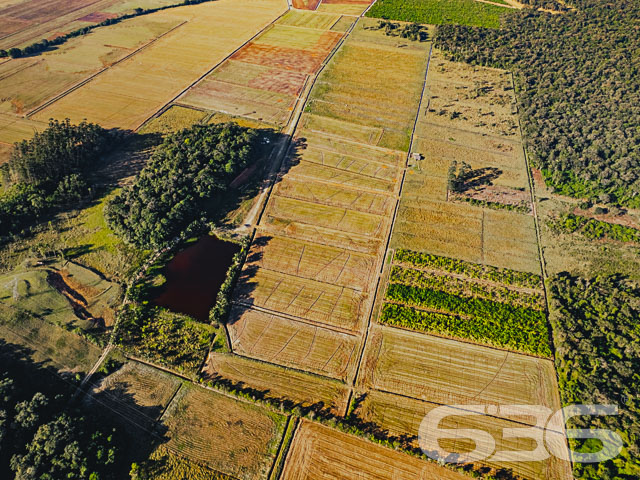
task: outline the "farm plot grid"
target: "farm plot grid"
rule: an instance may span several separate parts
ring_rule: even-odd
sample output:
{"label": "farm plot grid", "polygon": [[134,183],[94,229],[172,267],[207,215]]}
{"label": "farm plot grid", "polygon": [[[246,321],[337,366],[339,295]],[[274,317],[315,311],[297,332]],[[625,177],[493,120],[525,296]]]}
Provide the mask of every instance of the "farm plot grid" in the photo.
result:
{"label": "farm plot grid", "polygon": [[108,128],[135,129],[181,92],[286,10],[286,3],[281,0],[219,0],[219,1],[181,7],[151,14],[144,18],[180,21],[181,25],[143,50],[112,67],[82,86],[56,101],[34,115],[34,119],[62,118],[69,117],[73,123],[86,119]]}
{"label": "farm plot grid", "polygon": [[314,76],[325,59],[343,36],[343,32],[331,30],[341,17],[336,15],[291,10],[255,39],[245,45],[229,59],[181,97],[178,101],[183,104],[253,119],[281,126],[287,123],[302,91],[309,78]]}
{"label": "farm plot grid", "polygon": [[[399,41],[371,28],[376,22],[361,18],[350,35],[319,76],[311,92],[309,102],[296,130],[291,151],[281,170],[262,217],[234,296],[235,307],[228,325],[233,351],[242,355],[351,382],[355,372],[394,209],[402,171],[407,154],[408,142],[423,85],[429,48],[428,42]],[[389,107],[382,117],[378,108],[367,108],[368,101],[385,99],[388,85],[398,82],[403,77],[403,95],[397,95],[396,104],[385,100]]]}

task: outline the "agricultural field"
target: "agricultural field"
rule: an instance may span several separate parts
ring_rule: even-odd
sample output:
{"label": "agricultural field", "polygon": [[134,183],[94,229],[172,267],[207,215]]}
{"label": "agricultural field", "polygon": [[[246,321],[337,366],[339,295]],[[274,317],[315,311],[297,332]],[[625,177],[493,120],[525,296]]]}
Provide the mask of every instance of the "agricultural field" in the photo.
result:
{"label": "agricultural field", "polygon": [[[418,106],[430,43],[387,37],[372,21],[361,19],[340,49],[331,59],[317,79],[295,134],[293,147],[276,180],[234,295],[235,308],[229,326],[233,351],[242,355],[343,380],[354,374],[362,337],[369,314],[398,189],[402,165],[407,154],[409,136]],[[409,98],[387,99],[388,84],[400,83]],[[274,27],[263,35],[279,38],[280,32]],[[286,22],[298,22],[297,18],[283,17]],[[373,106],[374,102],[384,102],[381,108]],[[303,42],[302,36],[292,42]]]}
{"label": "agricultural field", "polygon": [[279,400],[283,398],[305,407],[320,407],[328,410],[336,415],[342,415],[346,409],[349,390],[343,383],[318,376],[289,369],[268,363],[254,360],[235,355],[211,352],[203,371],[204,378],[228,381],[246,388],[265,392],[266,397]]}
{"label": "agricultural field", "polygon": [[507,5],[503,6],[477,2],[473,0],[378,0],[367,13],[367,17],[379,18],[436,25],[443,24],[456,24],[490,28],[499,28],[501,15],[507,14],[511,11]]}
{"label": "agricultural field", "polygon": [[93,26],[105,20],[115,18],[125,14],[133,13],[136,8],[149,9],[163,7],[180,3],[178,0],[119,0],[115,1],[105,0],[81,0],[65,1],[55,0],[44,2],[33,0],[18,0],[0,4],[0,49],[8,49],[14,47],[21,48],[44,39],[50,40],[78,29]]}
{"label": "agricultural field", "polygon": [[356,478],[364,480],[389,478],[393,471],[393,479],[404,480],[427,479],[452,480],[462,480],[469,477],[440,466],[435,463],[427,462],[393,450],[315,423],[302,421],[295,434],[284,469],[282,480],[296,480],[324,478]]}
{"label": "agricultural field", "polygon": [[[374,423],[389,431],[392,436],[408,438],[413,447],[419,447],[418,436],[420,425],[426,415],[440,405],[372,390],[366,394],[356,409],[355,414],[364,421]],[[521,424],[508,420],[483,415],[461,416],[452,415],[446,418],[439,426],[444,429],[471,428],[490,433],[494,439],[496,451],[511,450],[532,450],[537,447],[532,439],[517,438],[511,439],[502,436],[504,428],[522,428]],[[552,457],[546,461],[526,462],[486,462],[486,466],[501,470],[510,470],[517,475],[531,480],[570,479],[570,465]],[[462,454],[470,452],[476,447],[468,438],[441,439],[440,446],[450,452]]]}
{"label": "agricultural field", "polygon": [[183,104],[253,119],[269,124],[282,126],[288,122],[299,96],[310,78],[314,76],[321,64],[342,37],[341,32],[330,30],[340,19],[340,15],[329,15],[291,10],[257,37],[249,42],[195,86],[188,90],[178,101]]}
{"label": "agricultural field", "polygon": [[250,403],[241,401],[194,386],[185,384],[174,398],[161,420],[162,424],[167,430],[165,447],[197,463],[208,466],[214,470],[241,480],[266,479],[270,468],[274,461],[281,438],[284,432],[287,417],[263,409]]}
{"label": "agricultural field", "polygon": [[388,327],[375,327],[371,332],[362,366],[362,374],[359,379],[362,386],[444,405],[478,404],[495,405],[512,405],[517,404],[542,405],[555,410],[559,408],[559,399],[553,361],[461,342]]}
{"label": "agricultural field", "polygon": [[[35,119],[62,118],[69,117],[74,123],[85,118],[108,128],[136,129],[157,111],[235,50],[258,31],[270,23],[285,10],[286,4],[279,0],[244,0],[240,2],[228,0],[215,1],[167,10],[140,17],[140,21],[176,22],[179,26],[141,51],[112,67],[79,88],[66,95],[34,115]],[[208,35],[214,30],[217,35]]]}
{"label": "agricultural field", "polygon": [[184,107],[177,105],[173,105],[160,115],[152,119],[141,127],[138,132],[142,134],[151,134],[155,133],[166,134],[172,133],[193,126],[194,124],[203,122],[207,118],[208,113],[204,111]]}
{"label": "agricultural field", "polygon": [[316,9],[321,12],[334,13],[350,16],[358,16],[364,13],[369,6],[373,3],[371,0],[322,0]]}

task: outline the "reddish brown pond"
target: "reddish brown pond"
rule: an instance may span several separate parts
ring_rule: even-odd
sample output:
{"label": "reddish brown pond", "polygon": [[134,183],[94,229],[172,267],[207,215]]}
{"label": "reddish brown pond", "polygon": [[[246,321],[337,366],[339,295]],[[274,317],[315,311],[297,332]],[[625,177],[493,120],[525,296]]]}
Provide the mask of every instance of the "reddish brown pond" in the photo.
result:
{"label": "reddish brown pond", "polygon": [[196,242],[178,253],[165,267],[162,273],[167,278],[161,293],[152,301],[157,305],[162,306],[176,312],[187,314],[201,321],[207,321],[210,310],[215,303],[217,294],[226,277],[227,272],[232,263],[234,254],[240,251],[240,246],[234,243],[224,241],[212,236],[204,236]]}

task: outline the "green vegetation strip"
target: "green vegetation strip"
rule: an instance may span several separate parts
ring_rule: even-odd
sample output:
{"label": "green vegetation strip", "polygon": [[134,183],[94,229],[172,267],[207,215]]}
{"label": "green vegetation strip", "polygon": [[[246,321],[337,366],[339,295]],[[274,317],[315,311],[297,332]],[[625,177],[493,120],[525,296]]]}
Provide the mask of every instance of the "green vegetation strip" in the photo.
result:
{"label": "green vegetation strip", "polygon": [[495,5],[477,2],[473,0],[378,0],[365,15],[369,17],[428,24],[456,24],[492,28],[500,28],[500,16],[505,13],[509,13],[508,9]]}
{"label": "green vegetation strip", "polygon": [[522,323],[514,318],[503,319],[497,318],[474,317],[470,319],[438,313],[417,310],[402,305],[387,303],[383,307],[379,322],[387,325],[463,339],[468,339],[472,341],[546,357],[552,356],[547,336],[546,321],[542,318],[536,322]]}
{"label": "green vegetation strip", "polygon": [[482,279],[504,284],[529,288],[542,288],[541,276],[526,272],[520,272],[512,270],[467,262],[450,258],[407,250],[400,249],[396,250],[394,258],[395,262],[406,264],[421,268],[432,268],[458,274],[464,275],[471,278]]}
{"label": "green vegetation strip", "polygon": [[578,232],[589,239],[601,239],[605,238],[622,242],[627,242],[640,243],[640,230],[630,227],[622,225],[610,223],[569,213],[564,214],[550,225],[552,229],[559,232],[570,233]]}
{"label": "green vegetation strip", "polygon": [[391,271],[390,282],[396,284],[401,284],[424,288],[439,289],[455,295],[471,296],[475,298],[483,298],[489,300],[541,310],[545,309],[544,298],[540,292],[533,293],[516,291],[501,285],[485,284],[476,282],[470,279],[463,279],[446,275],[440,275],[433,272],[402,267],[394,264]]}
{"label": "green vegetation strip", "polygon": [[287,425],[283,438],[282,443],[275,461],[274,467],[270,476],[270,480],[278,480],[282,473],[287,455],[299,420],[297,416],[290,416]]}

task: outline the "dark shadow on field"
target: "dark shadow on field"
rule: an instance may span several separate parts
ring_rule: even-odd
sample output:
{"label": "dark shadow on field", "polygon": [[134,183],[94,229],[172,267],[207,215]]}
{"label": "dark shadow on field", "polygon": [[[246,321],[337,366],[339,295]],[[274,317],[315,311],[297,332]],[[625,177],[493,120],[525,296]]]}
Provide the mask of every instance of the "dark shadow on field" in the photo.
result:
{"label": "dark shadow on field", "polygon": [[485,167],[472,170],[465,176],[464,183],[464,189],[470,189],[488,185],[492,185],[493,181],[497,179],[504,172],[496,167]]}

